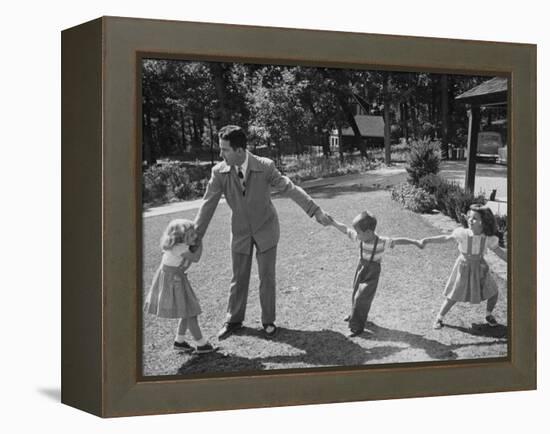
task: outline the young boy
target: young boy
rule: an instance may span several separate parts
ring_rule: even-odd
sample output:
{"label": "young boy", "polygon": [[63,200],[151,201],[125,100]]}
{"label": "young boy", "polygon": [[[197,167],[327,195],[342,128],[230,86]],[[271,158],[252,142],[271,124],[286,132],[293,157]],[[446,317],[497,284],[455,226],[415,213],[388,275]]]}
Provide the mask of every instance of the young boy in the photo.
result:
{"label": "young boy", "polygon": [[404,238],[390,238],[378,236],[375,231],[377,223],[376,217],[367,211],[363,211],[352,220],[352,229],[333,219],[331,224],[353,241],[359,243],[360,251],[360,260],[355,275],[353,287],[351,314],[348,318],[350,332],[348,336],[352,337],[360,335],[364,330],[371,305],[377,289],[381,268],[381,260],[386,248],[392,248],[396,245],[412,244],[422,249],[421,241]]}

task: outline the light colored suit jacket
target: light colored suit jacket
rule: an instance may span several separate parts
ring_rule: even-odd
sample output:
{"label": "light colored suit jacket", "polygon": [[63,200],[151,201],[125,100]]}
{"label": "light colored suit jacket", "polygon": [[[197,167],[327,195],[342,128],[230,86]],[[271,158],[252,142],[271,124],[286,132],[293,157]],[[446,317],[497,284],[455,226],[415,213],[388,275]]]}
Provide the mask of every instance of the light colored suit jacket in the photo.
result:
{"label": "light colored suit jacket", "polygon": [[223,193],[232,212],[231,225],[231,247],[234,252],[245,254],[250,254],[252,239],[256,242],[259,251],[263,252],[277,245],[280,233],[278,218],[275,208],[271,200],[271,190],[274,189],[295,202],[311,217],[319,208],[308,194],[302,189],[294,184],[288,177],[281,175],[271,159],[256,156],[248,152],[248,167],[245,181],[246,185],[246,192],[244,196],[241,184],[235,168],[228,165],[223,161],[214,166],[201,206],[195,219],[198,234],[201,238],[205,233],[220,199]]}

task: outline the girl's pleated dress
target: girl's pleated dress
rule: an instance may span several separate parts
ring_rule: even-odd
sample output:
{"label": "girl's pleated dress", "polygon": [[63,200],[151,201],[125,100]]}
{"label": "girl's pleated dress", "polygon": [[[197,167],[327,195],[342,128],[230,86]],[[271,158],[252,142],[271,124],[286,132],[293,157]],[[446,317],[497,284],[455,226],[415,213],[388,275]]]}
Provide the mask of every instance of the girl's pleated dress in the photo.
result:
{"label": "girl's pleated dress", "polygon": [[186,272],[191,264],[190,261],[181,257],[181,251],[188,249],[188,246],[176,245],[169,251],[164,252],[163,258],[161,264],[155,274],[145,303],[145,312],[164,318],[190,318],[201,314],[201,309],[198,300],[188,280]]}
{"label": "girl's pleated dress", "polygon": [[474,235],[470,229],[458,228],[453,231],[452,235],[457,241],[460,254],[455,263],[444,290],[444,295],[451,300],[476,304],[488,299],[498,294],[498,288],[487,263],[483,257],[487,248],[495,248],[498,244],[498,237],[494,236],[478,235]]}

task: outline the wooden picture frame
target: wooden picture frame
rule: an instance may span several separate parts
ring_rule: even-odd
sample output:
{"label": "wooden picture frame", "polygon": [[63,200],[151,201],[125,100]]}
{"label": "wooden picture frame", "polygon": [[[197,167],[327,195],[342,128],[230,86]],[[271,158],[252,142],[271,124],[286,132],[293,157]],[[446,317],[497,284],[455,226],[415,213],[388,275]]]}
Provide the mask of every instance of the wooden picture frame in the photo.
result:
{"label": "wooden picture frame", "polygon": [[[105,417],[275,406],[536,389],[536,45],[257,27],[105,17],[62,31],[62,403]],[[509,358],[457,363],[430,363],[286,372],[143,381],[138,372],[139,341],[137,327],[141,300],[136,289],[141,271],[138,204],[140,195],[138,129],[138,61],[144,53],[207,60],[264,62],[341,67],[376,67],[380,69],[506,75],[509,79],[509,212],[512,229],[509,234]]]}

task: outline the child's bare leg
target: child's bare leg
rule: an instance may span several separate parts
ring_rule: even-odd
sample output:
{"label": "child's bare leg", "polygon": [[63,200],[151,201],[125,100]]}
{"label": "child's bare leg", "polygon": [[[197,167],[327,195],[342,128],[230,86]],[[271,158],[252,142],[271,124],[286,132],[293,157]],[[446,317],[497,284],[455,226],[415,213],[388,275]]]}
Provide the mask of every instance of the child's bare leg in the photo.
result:
{"label": "child's bare leg", "polygon": [[194,317],[188,318],[187,323],[188,321],[188,327],[191,334],[196,342],[198,346],[202,346],[206,344],[207,342],[204,338],[201,331],[200,327],[198,323],[198,318],[199,317],[195,316]]}
{"label": "child's bare leg", "polygon": [[434,329],[439,329],[443,327],[443,318],[448,312],[456,302],[456,301],[447,298],[442,305],[434,323],[433,326]]}
{"label": "child's bare leg", "polygon": [[185,335],[188,328],[188,320],[185,318],[180,318],[178,325],[178,328],[176,337],[175,341],[181,343],[185,341]]}
{"label": "child's bare leg", "polygon": [[493,311],[496,305],[498,298],[498,293],[492,297],[487,300],[486,315],[485,319],[488,324],[493,327],[497,326],[498,324],[497,320],[495,318],[492,314]]}
{"label": "child's bare leg", "polygon": [[492,297],[487,300],[487,305],[486,309],[487,311],[487,315],[493,314],[492,313],[497,303],[498,299],[498,293]]}
{"label": "child's bare leg", "polygon": [[456,303],[457,302],[448,298],[447,298],[442,305],[439,312],[438,317],[439,318],[443,318]]}

